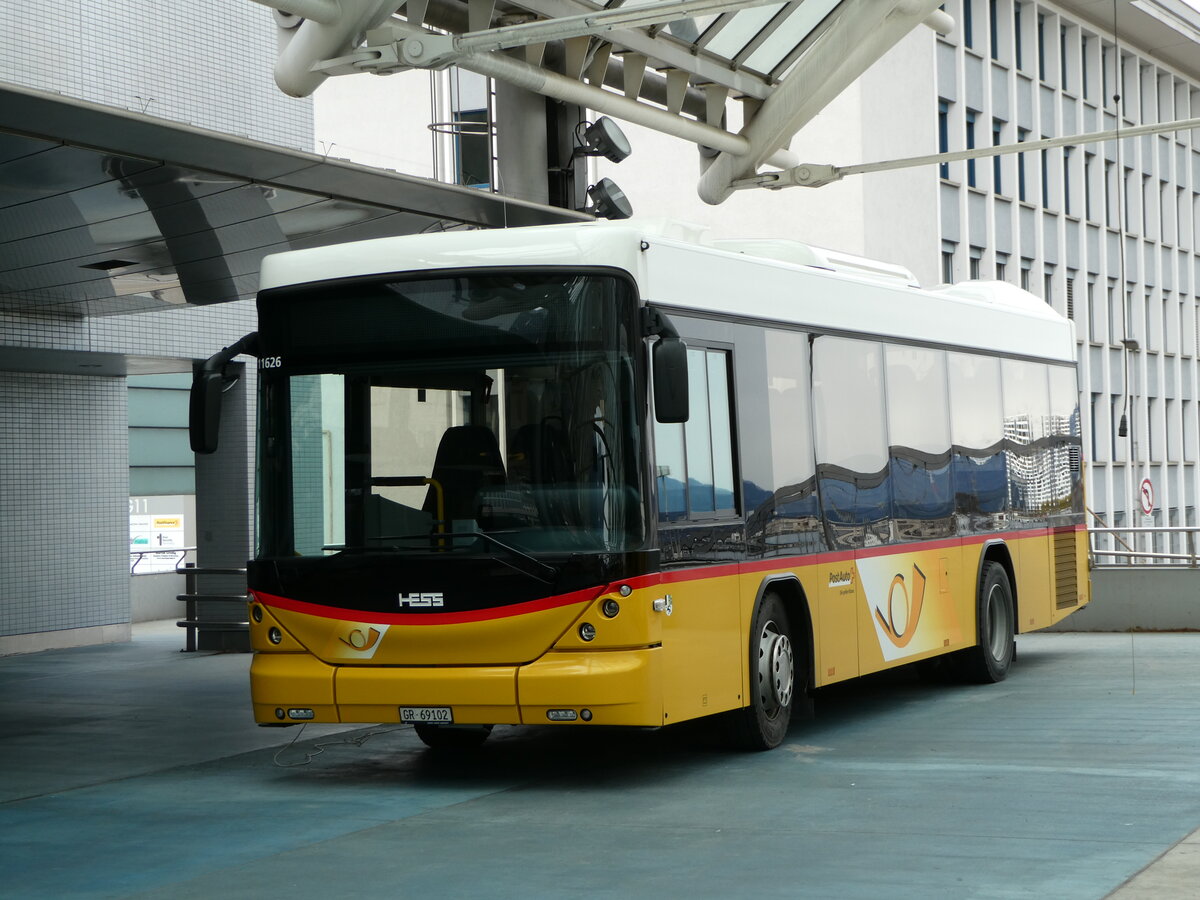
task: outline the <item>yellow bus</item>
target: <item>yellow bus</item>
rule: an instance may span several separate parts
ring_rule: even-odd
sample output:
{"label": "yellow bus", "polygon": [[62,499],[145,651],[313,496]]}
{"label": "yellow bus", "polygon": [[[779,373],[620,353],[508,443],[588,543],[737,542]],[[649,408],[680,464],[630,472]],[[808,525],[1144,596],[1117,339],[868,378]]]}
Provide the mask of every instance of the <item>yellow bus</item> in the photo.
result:
{"label": "yellow bus", "polygon": [[1014,657],[1014,634],[1051,625],[1089,600],[1073,326],[1035,297],[1001,282],[923,289],[900,268],[784,241],[709,242],[683,225],[624,222],[399,237],[279,254],[263,264],[258,332],[211,358],[197,375],[193,396],[193,447],[211,451],[225,364],[239,351],[259,357],[258,544],[250,567],[253,711],[259,723],[409,722],[429,746],[475,746],[498,724],[663,726],[713,715],[747,748],[774,748],[815,688],[907,663],[938,666],[977,682],[1001,681]]}

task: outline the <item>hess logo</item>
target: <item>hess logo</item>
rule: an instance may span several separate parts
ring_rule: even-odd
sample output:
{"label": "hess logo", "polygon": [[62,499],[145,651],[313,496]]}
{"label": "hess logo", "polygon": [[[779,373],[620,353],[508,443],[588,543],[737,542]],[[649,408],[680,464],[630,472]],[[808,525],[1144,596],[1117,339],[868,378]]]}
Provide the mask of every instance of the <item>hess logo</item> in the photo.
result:
{"label": "hess logo", "polygon": [[415,592],[413,593],[400,593],[398,599],[399,608],[420,608],[443,607],[443,592]]}
{"label": "hess logo", "polygon": [[922,571],[914,564],[912,572],[912,586],[911,595],[902,574],[895,575],[888,593],[886,613],[876,606],[874,613],[885,634],[896,647],[903,648],[911,641],[916,631],[923,604],[926,578]]}

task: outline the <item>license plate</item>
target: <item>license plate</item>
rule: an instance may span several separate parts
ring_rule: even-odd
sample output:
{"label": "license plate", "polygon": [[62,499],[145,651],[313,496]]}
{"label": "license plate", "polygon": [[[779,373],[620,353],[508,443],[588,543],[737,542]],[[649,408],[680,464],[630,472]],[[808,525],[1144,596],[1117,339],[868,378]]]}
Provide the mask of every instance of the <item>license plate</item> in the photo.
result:
{"label": "license plate", "polygon": [[452,707],[399,707],[400,721],[404,723],[422,723],[449,724],[453,723]]}

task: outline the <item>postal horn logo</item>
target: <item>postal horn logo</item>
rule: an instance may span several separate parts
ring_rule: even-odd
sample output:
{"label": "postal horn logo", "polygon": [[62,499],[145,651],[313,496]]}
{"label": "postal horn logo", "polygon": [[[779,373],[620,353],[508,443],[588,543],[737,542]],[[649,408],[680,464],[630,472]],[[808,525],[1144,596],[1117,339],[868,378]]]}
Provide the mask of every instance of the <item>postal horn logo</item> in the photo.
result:
{"label": "postal horn logo", "polygon": [[895,574],[888,592],[886,613],[877,606],[874,613],[884,633],[897,648],[905,648],[915,635],[922,610],[926,580],[924,573],[914,563],[912,573],[912,582],[911,595],[903,574]]}
{"label": "postal horn logo", "polygon": [[365,631],[361,628],[355,628],[351,630],[344,636],[338,636],[341,642],[351,649],[364,652],[374,650],[383,632],[371,626]]}

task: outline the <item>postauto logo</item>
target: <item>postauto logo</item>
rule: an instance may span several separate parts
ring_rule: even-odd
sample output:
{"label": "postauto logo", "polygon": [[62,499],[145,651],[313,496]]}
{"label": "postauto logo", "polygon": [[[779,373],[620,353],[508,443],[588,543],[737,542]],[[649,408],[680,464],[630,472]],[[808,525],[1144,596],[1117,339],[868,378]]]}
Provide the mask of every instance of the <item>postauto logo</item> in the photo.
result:
{"label": "postauto logo", "polygon": [[856,560],[861,586],[861,594],[884,660],[894,661],[950,645],[961,640],[962,631],[953,594],[946,583],[939,589],[928,585],[926,573],[943,564],[933,555],[904,554],[897,556],[884,556]]}

